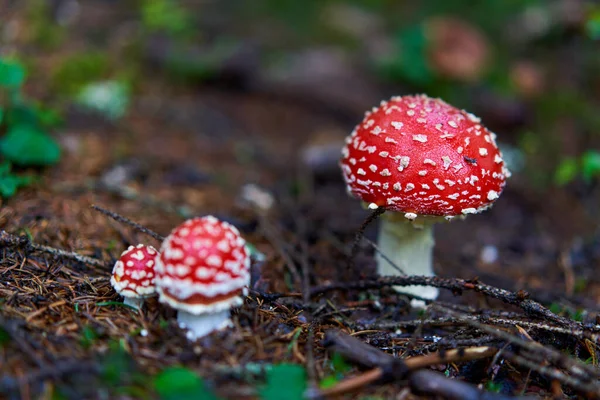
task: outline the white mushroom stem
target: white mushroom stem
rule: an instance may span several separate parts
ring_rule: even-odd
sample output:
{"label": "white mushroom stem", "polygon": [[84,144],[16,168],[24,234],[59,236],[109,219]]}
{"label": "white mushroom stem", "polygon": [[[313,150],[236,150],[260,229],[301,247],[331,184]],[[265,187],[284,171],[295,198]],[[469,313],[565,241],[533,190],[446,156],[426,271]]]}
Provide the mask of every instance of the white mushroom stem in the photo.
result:
{"label": "white mushroom stem", "polygon": [[187,335],[188,339],[193,340],[207,335],[216,330],[219,330],[231,326],[230,311],[226,310],[212,313],[194,314],[182,310],[178,311],[177,320],[180,327],[188,329]]}
{"label": "white mushroom stem", "polygon": [[124,304],[135,308],[139,310],[142,306],[144,299],[141,297],[124,297],[124,301],[123,302]]}
{"label": "white mushroom stem", "polygon": [[[390,213],[382,215],[378,243],[379,251],[376,256],[378,272],[381,276],[392,276],[413,275],[434,276],[432,261],[432,255],[434,243],[433,232],[433,225],[435,218],[430,221],[426,221],[421,225],[415,225],[400,214]],[[401,293],[412,294],[427,299],[437,299],[439,292],[438,288],[426,286],[395,286],[396,290]],[[398,267],[394,268],[390,261]],[[402,269],[400,273],[397,268]]]}

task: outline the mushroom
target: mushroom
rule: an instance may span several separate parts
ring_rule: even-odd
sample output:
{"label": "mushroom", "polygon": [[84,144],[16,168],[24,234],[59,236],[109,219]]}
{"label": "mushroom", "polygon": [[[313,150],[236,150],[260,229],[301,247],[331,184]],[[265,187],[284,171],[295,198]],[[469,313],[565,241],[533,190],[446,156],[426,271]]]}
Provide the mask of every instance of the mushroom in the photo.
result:
{"label": "mushroom", "polygon": [[131,246],[121,254],[119,260],[115,263],[110,281],[113,287],[117,293],[124,297],[124,304],[140,309],[145,298],[154,295],[155,291],[155,273],[154,269],[158,254],[158,251],[153,247],[140,244],[136,246]]}
{"label": "mushroom", "polygon": [[160,302],[165,303],[178,311],[177,319],[181,327],[188,329],[188,338],[192,340],[231,325],[230,312],[231,308],[242,304],[242,296],[245,295],[250,278],[250,258],[245,241],[233,225],[223,222],[212,216],[189,219],[174,229],[162,244],[156,270],[157,274],[156,286]]}
{"label": "mushroom", "polygon": [[[407,275],[433,276],[432,257],[434,223],[481,212],[491,206],[499,197],[510,174],[495,141],[495,135],[480,124],[480,119],[441,100],[422,95],[395,97],[370,111],[347,139],[342,154],[341,165],[348,192],[366,203],[370,209],[384,208],[395,213],[387,213],[382,216],[378,241],[377,269],[380,275],[398,275],[398,267]],[[411,294],[427,299],[437,299],[438,288],[418,286],[396,287],[399,292]]]}

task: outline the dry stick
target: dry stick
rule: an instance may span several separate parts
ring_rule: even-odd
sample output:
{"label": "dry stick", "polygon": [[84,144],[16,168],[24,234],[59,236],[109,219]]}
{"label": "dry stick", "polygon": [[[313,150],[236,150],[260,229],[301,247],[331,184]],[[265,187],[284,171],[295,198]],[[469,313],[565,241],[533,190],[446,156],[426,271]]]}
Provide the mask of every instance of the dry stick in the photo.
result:
{"label": "dry stick", "polygon": [[[396,270],[398,271],[400,275],[408,275],[398,266],[397,266],[395,262],[384,253],[381,251],[378,245],[369,239],[365,237],[363,237],[363,241],[364,240],[372,247],[373,247],[376,252],[387,262]],[[427,300],[431,300],[429,299],[424,299]]]}
{"label": "dry stick", "polygon": [[91,205],[91,208],[119,222],[130,225],[137,230],[152,237],[161,243],[164,239],[164,237],[157,233],[121,215],[103,208],[96,205]]}
{"label": "dry stick", "polygon": [[574,377],[568,375],[554,367],[545,366],[536,361],[533,361],[509,351],[502,351],[502,357],[511,361],[520,366],[560,382],[571,387],[579,392],[586,392],[586,398],[600,398],[600,388],[598,384],[594,382],[586,382]]}
{"label": "dry stick", "polygon": [[24,236],[19,236],[13,235],[3,230],[0,233],[0,248],[3,247],[20,248],[27,252],[30,251],[36,251],[46,253],[58,257],[74,260],[81,263],[90,265],[104,269],[108,267],[108,264],[101,260],[79,254],[75,252],[71,252],[47,246],[34,243]]}
{"label": "dry stick", "polygon": [[[600,372],[595,368],[580,361],[567,356],[560,352],[536,342],[528,341],[520,338],[507,332],[496,329],[473,320],[465,319],[466,323],[480,330],[523,348],[531,352],[530,356],[543,359],[567,370],[572,376],[576,376],[577,381],[582,384],[588,381],[590,386],[586,390],[595,392],[600,396],[600,384],[595,383],[600,376]],[[567,384],[578,390],[578,385],[573,386],[573,381],[570,379],[555,378],[562,383]],[[528,365],[522,365],[539,373],[543,373],[539,364],[535,364],[536,368],[532,368]],[[456,316],[460,316],[460,314],[448,309],[443,309],[444,311]],[[593,388],[593,390],[588,390],[589,388]],[[441,309],[438,305],[436,308]]]}
{"label": "dry stick", "polygon": [[383,378],[402,379],[410,372],[433,365],[444,363],[468,361],[490,357],[499,351],[495,348],[484,346],[443,351],[422,356],[418,356],[405,359],[398,359],[371,346],[366,344],[352,336],[336,331],[327,331],[324,345],[337,352],[349,360],[373,368],[360,375],[345,380],[328,389],[321,390],[319,394],[326,397],[337,396],[356,390]]}
{"label": "dry stick", "polygon": [[358,252],[359,245],[364,235],[364,233],[369,224],[376,220],[376,219],[386,211],[385,207],[379,207],[373,211],[363,222],[356,233],[354,242],[353,243],[349,259],[348,260],[347,269],[351,271],[354,267],[354,261],[356,256]]}
{"label": "dry stick", "polygon": [[542,322],[536,322],[507,318],[490,317],[485,315],[465,315],[460,317],[444,317],[428,319],[403,321],[387,321],[356,325],[351,325],[352,328],[386,330],[391,330],[411,328],[417,328],[425,325],[434,326],[443,326],[468,325],[467,320],[478,321],[485,324],[502,325],[515,326],[517,325],[525,328],[542,330],[561,334],[570,335],[582,339],[587,338],[585,331],[578,329],[573,329],[552,325]]}
{"label": "dry stick", "polygon": [[[521,308],[528,314],[543,318],[563,325],[578,329],[585,329],[580,323],[557,315],[535,301],[528,299],[528,293],[523,291],[516,293],[481,283],[475,280],[469,280],[449,278],[443,278],[435,276],[404,276],[392,277],[388,276],[373,280],[366,280],[344,283],[336,283],[312,288],[311,295],[312,296],[335,290],[372,289],[388,286],[408,286],[413,285],[430,286],[447,289],[452,291],[456,294],[460,294],[466,290],[472,290]],[[600,327],[598,327],[593,331],[600,332]]]}
{"label": "dry stick", "polygon": [[497,393],[483,392],[475,386],[466,383],[456,379],[448,379],[444,374],[430,370],[423,369],[412,372],[409,376],[409,384],[413,392],[420,394],[425,394],[449,400],[511,400],[518,399],[522,400],[527,399],[533,400],[539,397],[517,397],[509,396]]}

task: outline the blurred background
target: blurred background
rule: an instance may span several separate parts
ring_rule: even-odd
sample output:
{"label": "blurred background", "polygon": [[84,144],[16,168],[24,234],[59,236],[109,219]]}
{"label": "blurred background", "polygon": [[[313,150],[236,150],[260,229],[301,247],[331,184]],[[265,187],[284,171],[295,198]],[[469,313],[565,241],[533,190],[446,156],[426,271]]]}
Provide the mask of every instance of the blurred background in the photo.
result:
{"label": "blurred background", "polygon": [[[600,258],[600,4],[576,0],[438,0],[416,1],[388,0],[180,0],[0,0],[0,90],[2,170],[0,176],[5,216],[22,216],[31,212],[61,212],[64,203],[99,200],[91,192],[109,189],[117,197],[102,198],[110,207],[148,222],[152,228],[168,232],[174,219],[153,219],[150,215],[174,211],[163,204],[186,205],[175,212],[219,213],[245,220],[239,201],[252,183],[276,198],[300,197],[302,214],[314,235],[311,240],[314,267],[334,265],[318,239],[345,246],[366,215],[356,200],[347,198],[337,163],[342,142],[368,109],[391,96],[425,92],[478,115],[496,133],[513,175],[502,198],[490,212],[437,229],[436,268],[441,275],[481,278],[494,285],[534,290],[539,299],[553,301],[569,296],[580,306],[594,307],[600,299],[597,270]],[[155,196],[142,208],[132,193]],[[61,240],[76,248],[85,247],[68,233]],[[292,225],[283,212],[280,223],[289,229]],[[263,252],[273,251],[256,239]],[[336,273],[323,272],[325,280]]]}

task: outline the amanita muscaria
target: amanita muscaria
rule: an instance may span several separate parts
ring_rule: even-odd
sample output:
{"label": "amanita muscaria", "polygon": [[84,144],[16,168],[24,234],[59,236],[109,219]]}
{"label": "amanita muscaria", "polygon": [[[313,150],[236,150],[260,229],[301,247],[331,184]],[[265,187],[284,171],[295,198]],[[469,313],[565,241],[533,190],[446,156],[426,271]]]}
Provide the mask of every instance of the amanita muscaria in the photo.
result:
{"label": "amanita muscaria", "polygon": [[[495,135],[481,124],[480,119],[441,100],[422,95],[395,97],[366,113],[365,118],[346,140],[341,165],[349,193],[365,202],[371,210],[381,207],[394,212],[383,214],[378,241],[379,250],[385,257],[377,255],[378,271],[380,275],[398,275],[398,271],[384,257],[388,258],[408,275],[434,275],[432,264],[432,251],[434,243],[432,226],[442,218],[449,220],[455,217],[478,213],[488,208],[498,199],[510,174],[495,141]],[[429,299],[437,299],[438,289],[433,287],[409,286],[395,289]]]}
{"label": "amanita muscaria", "polygon": [[250,258],[245,241],[234,226],[211,216],[187,220],[173,230],[163,242],[160,250],[161,254],[156,269],[157,274],[156,285],[160,301],[178,310],[178,323],[188,329],[188,338],[194,339],[230,325],[230,309],[241,304],[250,281]]}
{"label": "amanita muscaria", "polygon": [[113,287],[117,293],[124,297],[124,304],[129,305],[136,308],[140,308],[145,298],[155,294],[155,264],[158,256],[158,252],[154,247],[141,244],[135,246],[131,246],[123,252],[115,264],[112,273],[110,281]]}

